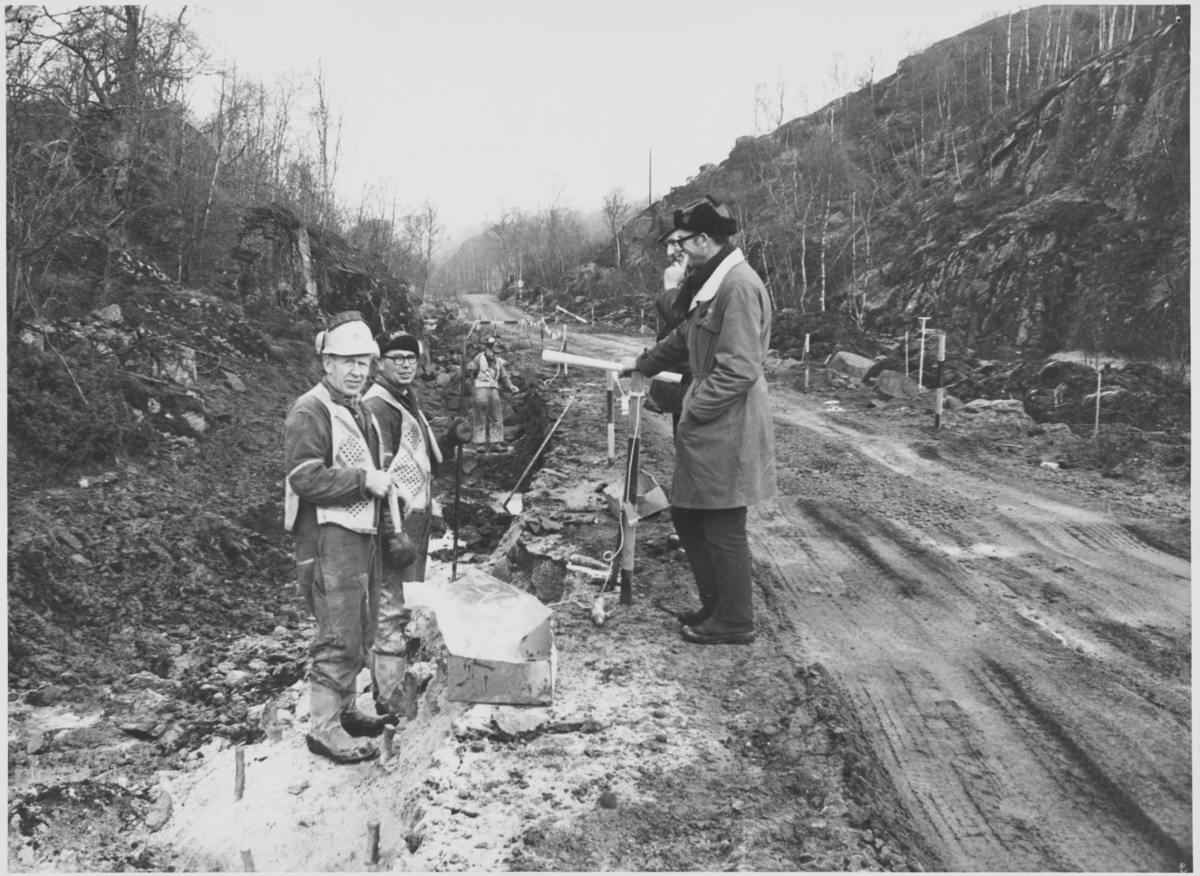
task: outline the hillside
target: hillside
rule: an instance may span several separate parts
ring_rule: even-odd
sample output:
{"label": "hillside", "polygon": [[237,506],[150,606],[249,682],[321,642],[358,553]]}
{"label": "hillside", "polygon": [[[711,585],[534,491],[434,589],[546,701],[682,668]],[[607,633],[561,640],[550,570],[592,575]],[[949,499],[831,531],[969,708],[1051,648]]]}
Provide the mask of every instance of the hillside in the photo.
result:
{"label": "hillside", "polygon": [[904,60],[895,73],[757,138],[741,137],[727,159],[702,171],[629,226],[644,259],[672,209],[707,193],[732,203],[743,220],[743,248],[770,284],[778,308],[806,313],[839,311],[861,326],[892,336],[917,328],[917,315],[950,334],[951,351],[1019,349],[1033,355],[1072,349],[1184,363],[1189,354],[1189,15],[1187,7],[1121,7],[1038,7],[984,24]]}

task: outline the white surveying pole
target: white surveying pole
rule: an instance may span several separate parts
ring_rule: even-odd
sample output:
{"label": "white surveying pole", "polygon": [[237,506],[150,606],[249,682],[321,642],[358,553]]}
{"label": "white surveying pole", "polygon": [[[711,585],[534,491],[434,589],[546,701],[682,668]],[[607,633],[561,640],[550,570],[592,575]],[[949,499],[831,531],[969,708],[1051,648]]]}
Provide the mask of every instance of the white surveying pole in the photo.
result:
{"label": "white surveying pole", "polygon": [[936,386],[935,430],[940,430],[942,426],[944,393],[943,384],[943,378],[946,342],[946,336],[944,332],[938,332],[938,358]]}
{"label": "white surveying pole", "polygon": [[926,324],[931,317],[920,317],[921,325],[918,382],[919,392],[924,392],[923,379],[923,367],[925,347]]}

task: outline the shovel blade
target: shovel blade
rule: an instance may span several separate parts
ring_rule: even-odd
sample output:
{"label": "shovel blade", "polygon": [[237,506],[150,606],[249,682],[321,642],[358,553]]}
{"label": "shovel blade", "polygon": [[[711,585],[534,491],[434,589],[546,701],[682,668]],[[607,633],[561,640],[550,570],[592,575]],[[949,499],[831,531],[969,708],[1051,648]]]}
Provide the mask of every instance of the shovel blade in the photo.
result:
{"label": "shovel blade", "polygon": [[513,516],[519,515],[523,510],[523,500],[521,494],[517,493],[509,497],[504,506],[504,510]]}

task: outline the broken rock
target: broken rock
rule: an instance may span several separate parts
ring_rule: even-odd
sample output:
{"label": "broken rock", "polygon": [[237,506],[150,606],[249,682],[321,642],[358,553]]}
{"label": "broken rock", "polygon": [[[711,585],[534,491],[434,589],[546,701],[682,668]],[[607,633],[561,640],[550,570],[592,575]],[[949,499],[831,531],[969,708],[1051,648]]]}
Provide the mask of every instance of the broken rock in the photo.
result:
{"label": "broken rock", "polygon": [[860,380],[874,364],[874,360],[844,351],[835,354],[830,360],[827,366],[828,370],[844,375],[855,380]]}

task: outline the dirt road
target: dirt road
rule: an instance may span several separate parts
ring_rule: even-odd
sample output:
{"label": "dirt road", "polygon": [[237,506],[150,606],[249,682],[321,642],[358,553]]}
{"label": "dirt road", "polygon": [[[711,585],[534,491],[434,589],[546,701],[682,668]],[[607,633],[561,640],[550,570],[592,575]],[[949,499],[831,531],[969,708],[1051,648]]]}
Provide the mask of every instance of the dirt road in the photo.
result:
{"label": "dirt road", "polygon": [[469,323],[477,319],[497,321],[529,319],[527,315],[517,309],[500,302],[490,295],[482,294],[463,295],[460,308],[464,322]]}
{"label": "dirt road", "polygon": [[[781,495],[775,502],[753,509],[750,532],[764,603],[758,614],[773,635],[771,646],[819,661],[847,693],[907,812],[946,868],[956,870],[1171,870],[1191,866],[1190,562],[1157,551],[1133,537],[1117,518],[1036,478],[1029,468],[1007,466],[956,437],[953,422],[940,434],[909,421],[837,412],[828,395],[807,395],[792,388],[795,378],[772,382]],[[574,337],[572,352],[607,357],[638,350],[642,342],[617,336]],[[647,418],[647,430],[670,433],[665,418]]]}

